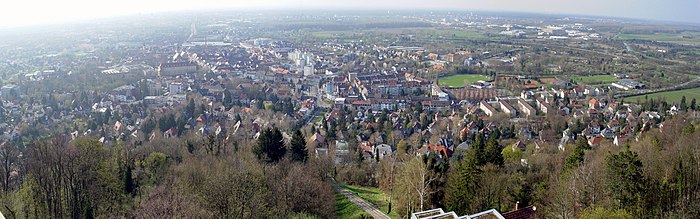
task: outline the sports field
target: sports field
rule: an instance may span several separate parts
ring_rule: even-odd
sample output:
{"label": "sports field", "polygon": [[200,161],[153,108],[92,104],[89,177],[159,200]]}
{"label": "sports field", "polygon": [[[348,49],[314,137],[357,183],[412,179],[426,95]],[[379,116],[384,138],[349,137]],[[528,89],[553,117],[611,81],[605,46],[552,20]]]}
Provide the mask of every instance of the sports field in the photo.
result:
{"label": "sports field", "polygon": [[575,76],[571,78],[577,83],[580,84],[594,85],[603,84],[609,84],[614,82],[618,80],[614,76],[608,75],[594,75],[592,76]]}
{"label": "sports field", "polygon": [[490,80],[490,77],[485,75],[484,75],[462,74],[464,75],[456,75],[445,78],[443,78],[439,79],[439,85],[451,88],[461,88],[474,83],[475,82],[481,80],[486,81]]}
{"label": "sports field", "polygon": [[636,102],[637,100],[644,101],[646,95],[650,99],[664,99],[670,103],[679,103],[684,95],[688,104],[690,104],[690,101],[694,98],[700,101],[700,88],[691,88],[693,89],[688,89],[673,91],[664,92],[644,95],[634,96],[629,97],[625,98],[625,102]]}

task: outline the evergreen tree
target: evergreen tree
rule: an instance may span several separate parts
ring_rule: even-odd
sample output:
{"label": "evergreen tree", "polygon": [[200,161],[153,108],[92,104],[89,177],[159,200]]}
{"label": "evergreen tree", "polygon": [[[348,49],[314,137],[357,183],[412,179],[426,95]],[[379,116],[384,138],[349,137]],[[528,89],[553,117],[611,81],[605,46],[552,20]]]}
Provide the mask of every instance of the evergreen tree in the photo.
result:
{"label": "evergreen tree", "polygon": [[194,99],[190,99],[190,100],[185,109],[185,112],[187,116],[192,117],[194,116],[195,110],[195,106]]}
{"label": "evergreen tree", "polygon": [[472,142],[471,147],[467,154],[469,154],[466,156],[472,156],[475,161],[478,165],[482,165],[486,163],[485,148],[484,135],[480,132],[476,137],[474,141]]}
{"label": "evergreen tree", "polygon": [[504,161],[503,157],[501,153],[502,149],[498,142],[497,137],[496,135],[491,135],[486,143],[484,152],[486,158],[486,162],[491,163],[497,165],[503,165]]}
{"label": "evergreen tree", "polygon": [[695,110],[697,110],[697,105],[696,98],[694,98],[691,100],[690,109]]}
{"label": "evergreen tree", "polygon": [[286,150],[281,132],[278,128],[266,128],[260,135],[254,148],[253,147],[253,151],[259,160],[265,161],[270,163],[274,163],[278,161],[285,156]]}
{"label": "evergreen tree", "polygon": [[301,131],[297,130],[292,137],[290,144],[291,160],[295,161],[304,162],[307,160],[308,156],[308,152],[306,146],[306,141]]}
{"label": "evergreen tree", "polygon": [[687,111],[688,107],[687,103],[686,102],[686,97],[684,96],[682,96],[680,104],[680,110],[683,111]]}
{"label": "evergreen tree", "polygon": [[639,211],[643,210],[643,201],[642,199],[646,190],[645,186],[646,182],[643,173],[643,166],[641,161],[636,153],[627,149],[615,155],[609,155],[606,159],[606,171],[608,178],[608,188],[612,193],[614,198],[619,201],[619,206],[631,212],[642,213]]}
{"label": "evergreen tree", "polygon": [[467,214],[472,212],[471,205],[479,188],[480,174],[481,171],[478,169],[477,160],[473,153],[467,155],[457,166],[454,173],[450,174],[446,184],[444,202],[447,209],[454,211],[459,215]]}

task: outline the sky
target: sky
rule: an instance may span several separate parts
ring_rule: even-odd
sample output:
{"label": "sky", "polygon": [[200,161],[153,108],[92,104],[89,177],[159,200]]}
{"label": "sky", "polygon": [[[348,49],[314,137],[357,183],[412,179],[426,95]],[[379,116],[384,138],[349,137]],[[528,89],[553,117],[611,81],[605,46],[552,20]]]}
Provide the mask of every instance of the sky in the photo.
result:
{"label": "sky", "polygon": [[0,27],[13,27],[40,24],[51,24],[107,17],[114,17],[128,15],[191,10],[222,9],[372,9],[390,10],[407,9],[442,9],[476,11],[530,12],[621,17],[667,21],[673,21],[700,24],[700,0],[10,0],[1,4],[0,11]]}

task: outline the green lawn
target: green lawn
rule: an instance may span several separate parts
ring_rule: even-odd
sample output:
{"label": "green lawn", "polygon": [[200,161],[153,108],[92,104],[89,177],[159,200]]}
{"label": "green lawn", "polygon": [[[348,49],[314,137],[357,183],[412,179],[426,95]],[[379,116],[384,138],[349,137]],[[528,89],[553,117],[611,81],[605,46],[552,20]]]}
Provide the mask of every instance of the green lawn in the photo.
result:
{"label": "green lawn", "polygon": [[592,76],[575,76],[571,78],[577,83],[580,84],[594,85],[601,84],[609,84],[614,82],[618,79],[611,75],[594,75]]}
{"label": "green lawn", "polygon": [[[389,212],[388,211],[388,196],[384,192],[377,188],[369,187],[364,187],[344,185],[342,186],[355,194],[379,207],[379,210],[385,213]],[[399,218],[395,210],[387,214],[393,218]]]}
{"label": "green lawn", "polygon": [[481,80],[487,81],[490,80],[490,77],[485,75],[479,75],[465,74],[463,75],[456,75],[445,78],[443,78],[439,79],[439,85],[448,87],[453,88],[458,88],[465,87],[465,85],[473,84],[475,82]]}
{"label": "green lawn", "polygon": [[623,99],[627,102],[631,102],[633,103],[639,100],[642,102],[645,100],[645,96],[649,98],[658,99],[664,99],[670,103],[679,103],[684,95],[688,104],[690,104],[690,101],[694,98],[700,101],[700,88],[691,88],[693,89],[688,89],[675,91],[671,91],[651,94],[646,95],[633,96]]}
{"label": "green lawn", "polygon": [[336,210],[337,218],[342,219],[350,219],[361,218],[364,216],[368,218],[372,217],[367,214],[358,206],[353,203],[346,197],[340,193],[336,192],[335,194],[336,202]]}

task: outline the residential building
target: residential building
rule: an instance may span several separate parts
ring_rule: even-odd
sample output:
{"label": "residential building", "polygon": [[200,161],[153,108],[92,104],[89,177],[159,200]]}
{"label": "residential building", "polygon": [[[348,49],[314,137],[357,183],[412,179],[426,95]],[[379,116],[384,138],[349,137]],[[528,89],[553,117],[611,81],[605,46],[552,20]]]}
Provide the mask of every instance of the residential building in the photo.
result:
{"label": "residential building", "polygon": [[520,108],[522,113],[523,113],[528,117],[536,114],[536,110],[526,101],[523,99],[518,99],[518,105]]}
{"label": "residential building", "polygon": [[496,112],[496,109],[491,105],[487,102],[482,100],[480,103],[480,108],[485,114],[489,116],[493,116]]}
{"label": "residential building", "polygon": [[517,113],[517,112],[509,103],[504,100],[500,100],[499,103],[501,111],[508,114],[512,117],[515,117]]}

